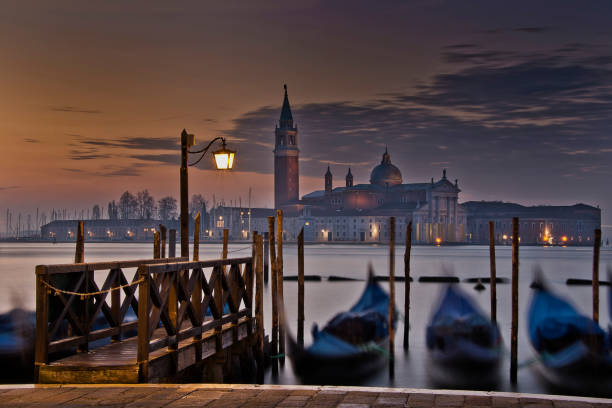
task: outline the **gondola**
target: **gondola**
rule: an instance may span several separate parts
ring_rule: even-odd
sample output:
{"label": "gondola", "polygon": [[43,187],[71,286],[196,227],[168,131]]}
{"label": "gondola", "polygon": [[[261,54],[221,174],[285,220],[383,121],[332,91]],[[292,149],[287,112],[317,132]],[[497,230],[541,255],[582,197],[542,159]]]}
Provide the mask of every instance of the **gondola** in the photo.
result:
{"label": "gondola", "polygon": [[431,380],[437,385],[450,385],[454,387],[475,387],[486,386],[498,381],[498,368],[502,354],[502,341],[498,326],[487,317],[457,285],[448,285],[444,291],[440,303],[431,318],[426,330],[426,344],[429,351],[430,361],[428,369]]}
{"label": "gondola", "polygon": [[353,384],[362,382],[371,374],[383,367],[387,363],[389,338],[388,319],[389,296],[374,279],[371,269],[364,291],[356,304],[347,311],[339,313],[330,320],[320,332],[315,324],[313,328],[313,343],[307,348],[300,347],[290,333],[287,337],[289,356],[295,374],[306,384]]}
{"label": "gondola", "polygon": [[592,319],[579,313],[569,302],[552,293],[539,274],[535,280],[534,290],[528,312],[528,333],[531,344],[537,354],[537,362],[534,366],[552,386],[561,387],[565,390],[585,392],[585,390],[609,394],[612,386],[612,356],[610,352],[610,342],[608,334]]}

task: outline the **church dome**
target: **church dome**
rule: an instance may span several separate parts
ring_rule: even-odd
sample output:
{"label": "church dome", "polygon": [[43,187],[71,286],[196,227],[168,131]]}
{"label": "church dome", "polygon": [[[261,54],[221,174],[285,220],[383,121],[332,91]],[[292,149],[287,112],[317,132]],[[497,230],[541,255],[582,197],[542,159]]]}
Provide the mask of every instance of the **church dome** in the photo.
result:
{"label": "church dome", "polygon": [[381,163],[372,170],[370,178],[370,183],[383,186],[392,186],[402,184],[402,178],[400,170],[395,166],[391,162],[389,152],[388,154],[387,149],[383,155]]}

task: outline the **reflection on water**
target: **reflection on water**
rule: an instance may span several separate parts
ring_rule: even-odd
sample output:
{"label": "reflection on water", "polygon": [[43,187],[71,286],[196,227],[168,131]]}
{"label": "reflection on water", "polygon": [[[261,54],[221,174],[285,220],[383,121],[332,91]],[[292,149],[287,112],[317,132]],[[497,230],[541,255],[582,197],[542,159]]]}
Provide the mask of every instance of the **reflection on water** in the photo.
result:
{"label": "reflection on water", "polygon": [[[552,391],[543,385],[538,376],[522,362],[528,362],[534,357],[526,333],[526,314],[534,265],[540,265],[553,289],[558,294],[569,297],[582,313],[591,314],[591,286],[565,286],[566,278],[590,279],[592,268],[592,250],[588,248],[564,248],[520,247],[519,364],[518,385],[511,388],[509,381],[509,346],[511,313],[510,308],[511,300],[510,283],[497,284],[498,308],[498,321],[506,350],[499,372],[500,378],[495,389],[539,393]],[[425,345],[425,329],[433,306],[443,285],[435,283],[421,283],[416,279],[411,285],[410,334],[410,350],[405,354],[402,348],[403,324],[399,323],[396,335],[395,378],[390,380],[385,370],[363,381],[363,385],[427,388],[435,388],[428,373],[428,355]],[[17,294],[25,309],[35,308],[34,269],[35,264],[71,263],[74,256],[74,244],[30,244],[0,243],[0,271],[1,275],[0,312],[4,313],[13,307],[11,300]],[[464,283],[463,279],[489,276],[488,247],[473,246],[441,247],[417,247],[412,250],[411,274],[416,278],[426,275],[441,275],[446,268],[463,281],[459,285],[472,296],[482,309],[489,311],[489,285],[482,291],[473,290],[474,283]],[[305,274],[327,276],[332,275],[365,279],[367,263],[371,261],[378,275],[388,274],[388,252],[386,246],[338,245],[307,245],[305,249]],[[364,282],[354,281],[329,282],[325,278],[320,282],[305,282],[305,345],[311,342],[310,328],[314,322],[321,326],[339,311],[348,309],[357,299],[363,290]],[[152,254],[152,244],[115,244],[87,243],[84,256],[88,262],[108,260],[149,258]],[[285,303],[290,332],[295,334],[297,330],[297,282],[287,281],[284,285]],[[497,247],[497,275],[504,278],[511,278],[511,247]],[[286,275],[297,275],[297,250],[294,245],[284,244],[284,270]],[[298,383],[288,361],[275,379],[268,372],[266,382],[289,384]],[[609,322],[607,286],[602,286],[600,296],[600,321],[605,328]],[[219,258],[221,247],[216,244],[206,244],[200,246],[200,259]],[[612,263],[612,250],[601,249],[601,274],[603,279],[606,267]],[[233,256],[249,256],[251,251],[244,244],[236,244],[229,247]],[[399,310],[403,310],[404,282],[396,282],[396,300]],[[266,330],[270,331],[271,306],[268,285],[265,298]],[[397,247],[396,274],[403,275],[403,247]],[[389,284],[382,282],[385,290]],[[453,385],[459,388],[464,384]]]}

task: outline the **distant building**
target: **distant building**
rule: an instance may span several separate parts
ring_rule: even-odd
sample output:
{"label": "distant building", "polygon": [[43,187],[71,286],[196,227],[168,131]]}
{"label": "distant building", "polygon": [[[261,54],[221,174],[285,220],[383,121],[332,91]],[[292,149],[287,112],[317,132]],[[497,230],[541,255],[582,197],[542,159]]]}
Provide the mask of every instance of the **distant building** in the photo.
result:
{"label": "distant building", "polygon": [[583,204],[578,204],[570,206],[523,206],[518,204],[499,202],[471,201],[462,204],[467,211],[468,232],[467,241],[471,243],[482,244],[489,244],[489,220],[494,222],[496,242],[510,244],[512,237],[512,217],[519,217],[519,235],[522,245],[542,245],[546,244],[567,245],[593,245],[594,230],[601,228],[601,209]]}
{"label": "distant building", "polygon": [[[146,241],[152,241],[154,232],[158,229],[160,222],[168,229],[180,229],[179,221],[175,220],[164,221],[154,220],[140,220],[103,219],[99,220],[84,220],[84,236],[86,241],[116,241],[123,240]],[[78,220],[55,220],[41,227],[41,238],[45,239],[61,241],[69,241],[76,240]],[[193,221],[189,224],[193,225]]]}

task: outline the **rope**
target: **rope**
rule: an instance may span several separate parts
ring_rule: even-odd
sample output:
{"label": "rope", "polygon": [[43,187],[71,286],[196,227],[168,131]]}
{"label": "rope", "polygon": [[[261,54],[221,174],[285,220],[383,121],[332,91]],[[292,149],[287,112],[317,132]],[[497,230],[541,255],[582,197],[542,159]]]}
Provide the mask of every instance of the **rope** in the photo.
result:
{"label": "rope", "polygon": [[140,278],[140,279],[124,285],[114,287],[106,290],[102,290],[94,292],[88,292],[84,293],[65,290],[55,287],[49,283],[43,280],[42,283],[49,288],[48,292],[50,295],[53,290],[55,297],[60,293],[69,295],[78,296],[83,300],[88,297],[102,294],[109,293],[115,290],[119,290],[128,287],[134,286],[144,282],[144,278]]}
{"label": "rope", "polygon": [[241,251],[246,249],[250,249],[253,247],[249,246],[246,246],[248,247],[238,248],[240,249],[236,249],[229,251],[228,249],[228,253],[231,253]]}

